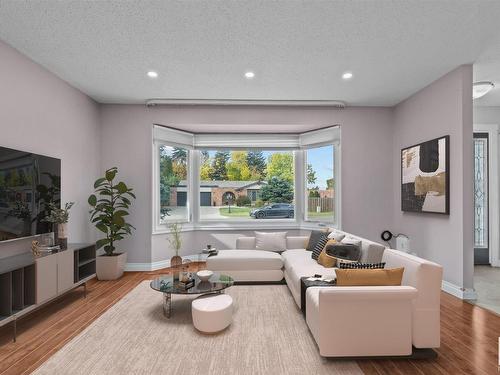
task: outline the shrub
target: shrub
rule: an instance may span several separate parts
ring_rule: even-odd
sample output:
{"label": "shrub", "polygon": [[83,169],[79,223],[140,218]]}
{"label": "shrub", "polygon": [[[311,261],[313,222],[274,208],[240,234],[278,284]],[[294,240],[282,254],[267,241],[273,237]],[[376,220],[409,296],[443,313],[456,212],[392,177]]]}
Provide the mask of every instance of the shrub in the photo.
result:
{"label": "shrub", "polygon": [[264,201],[260,199],[258,199],[257,201],[256,199],[255,206],[255,207],[259,208],[264,206]]}
{"label": "shrub", "polygon": [[282,178],[276,177],[272,177],[261,189],[261,196],[263,200],[267,202],[278,203],[291,203],[294,197],[293,186],[290,182]]}
{"label": "shrub", "polygon": [[240,207],[242,206],[246,206],[251,204],[251,201],[249,197],[244,195],[242,196],[238,196],[236,199],[236,205]]}

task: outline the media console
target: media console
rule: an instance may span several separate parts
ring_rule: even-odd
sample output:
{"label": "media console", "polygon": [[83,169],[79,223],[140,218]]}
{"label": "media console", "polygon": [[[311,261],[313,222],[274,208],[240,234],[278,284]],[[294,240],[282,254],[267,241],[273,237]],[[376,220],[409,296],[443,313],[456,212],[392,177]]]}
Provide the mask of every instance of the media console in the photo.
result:
{"label": "media console", "polygon": [[17,320],[48,302],[79,286],[83,286],[85,292],[84,297],[86,297],[86,282],[95,277],[96,263],[96,250],[94,244],[69,244],[68,249],[45,254],[35,257],[30,253],[25,253],[0,259],[0,327],[13,321],[13,340],[16,341]]}

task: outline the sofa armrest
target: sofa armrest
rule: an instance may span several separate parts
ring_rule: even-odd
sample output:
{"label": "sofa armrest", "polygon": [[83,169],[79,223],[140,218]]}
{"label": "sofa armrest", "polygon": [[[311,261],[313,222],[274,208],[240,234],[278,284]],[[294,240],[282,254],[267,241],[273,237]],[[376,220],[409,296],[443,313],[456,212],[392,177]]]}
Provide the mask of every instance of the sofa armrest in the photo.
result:
{"label": "sofa armrest", "polygon": [[309,240],[309,236],[288,236],[286,239],[286,249],[305,249]]}
{"label": "sofa armrest", "polygon": [[322,307],[327,308],[332,304],[343,301],[354,301],[359,300],[364,301],[368,301],[411,300],[415,299],[417,296],[417,290],[410,286],[339,286],[337,287],[320,288],[319,293],[319,303]]}
{"label": "sofa armrest", "polygon": [[255,237],[238,237],[236,241],[236,249],[250,250],[254,250],[255,248],[255,241],[256,241]]}
{"label": "sofa armrest", "polygon": [[417,296],[417,289],[407,286],[382,286],[366,287],[309,287],[306,292],[306,317],[307,323],[319,347],[321,356],[357,356],[390,355],[406,355],[411,353],[412,327],[412,302]]}

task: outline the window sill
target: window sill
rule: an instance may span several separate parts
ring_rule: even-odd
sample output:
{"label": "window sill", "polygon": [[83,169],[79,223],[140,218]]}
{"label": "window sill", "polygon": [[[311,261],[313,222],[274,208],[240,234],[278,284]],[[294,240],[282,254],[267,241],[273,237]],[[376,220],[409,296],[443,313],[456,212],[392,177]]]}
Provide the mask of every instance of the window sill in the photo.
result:
{"label": "window sill", "polygon": [[[250,231],[255,230],[310,230],[333,227],[334,228],[338,227],[332,223],[329,224],[317,222],[304,222],[300,223],[292,220],[279,220],[275,219],[264,223],[249,222],[245,221],[237,222],[202,222],[195,224],[183,225],[182,232],[201,231],[231,231],[246,230]],[[152,231],[152,235],[158,235],[167,234],[171,232],[167,227],[159,227]]]}

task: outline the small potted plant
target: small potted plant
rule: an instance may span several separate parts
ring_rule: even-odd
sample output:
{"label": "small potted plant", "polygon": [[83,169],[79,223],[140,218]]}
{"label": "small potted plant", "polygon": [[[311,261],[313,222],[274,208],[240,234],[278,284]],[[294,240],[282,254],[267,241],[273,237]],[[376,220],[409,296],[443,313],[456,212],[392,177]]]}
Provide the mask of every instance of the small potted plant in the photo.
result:
{"label": "small potted plant", "polygon": [[175,254],[171,259],[170,263],[172,267],[178,266],[182,264],[182,259],[179,255],[179,251],[182,245],[182,239],[181,235],[182,229],[182,224],[175,222],[168,225],[170,230],[170,234],[168,240],[171,246],[174,250]]}
{"label": "small potted plant", "polygon": [[42,220],[53,224],[53,226],[57,226],[57,232],[54,227],[55,243],[61,247],[61,249],[67,249],[67,224],[69,220],[69,211],[75,203],[73,202],[67,202],[63,208],[59,208],[58,206],[53,203],[48,203],[48,208],[49,214]]}
{"label": "small potted plant", "polygon": [[127,257],[127,252],[115,252],[116,248],[116,242],[122,240],[125,236],[130,235],[135,227],[126,221],[125,216],[129,215],[128,210],[131,204],[131,199],[135,199],[134,190],[121,181],[115,184],[115,178],[118,172],[117,168],[115,167],[105,171],[105,176],[96,180],[94,184],[95,193],[89,197],[88,202],[92,208],[90,212],[91,214],[91,220],[98,230],[104,234],[104,238],[100,239],[96,242],[96,249],[103,248],[105,253],[97,258],[96,265],[96,272],[99,280],[113,280],[117,279],[123,275]]}

